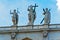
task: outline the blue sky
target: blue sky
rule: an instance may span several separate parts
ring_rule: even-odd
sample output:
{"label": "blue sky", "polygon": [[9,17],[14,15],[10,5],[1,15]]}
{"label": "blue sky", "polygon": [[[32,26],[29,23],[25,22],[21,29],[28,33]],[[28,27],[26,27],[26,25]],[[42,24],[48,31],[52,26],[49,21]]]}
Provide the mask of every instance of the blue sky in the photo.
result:
{"label": "blue sky", "polygon": [[27,25],[28,23],[28,11],[27,10],[28,6],[32,4],[33,6],[35,3],[39,6],[36,8],[36,19],[34,23],[36,25],[40,25],[40,23],[44,16],[42,15],[43,11],[42,9],[44,8],[48,8],[52,10],[50,11],[51,13],[51,24],[60,24],[60,11],[59,13],[60,9],[60,5],[59,7],[60,3],[60,1],[58,0],[0,0],[0,26],[6,26],[10,25],[8,26],[12,25],[12,23],[11,18],[12,20],[11,16],[13,15],[10,15],[10,10],[12,10],[13,12],[13,10],[18,8],[18,9],[20,12],[21,13],[17,15],[19,15],[19,21],[18,25]]}

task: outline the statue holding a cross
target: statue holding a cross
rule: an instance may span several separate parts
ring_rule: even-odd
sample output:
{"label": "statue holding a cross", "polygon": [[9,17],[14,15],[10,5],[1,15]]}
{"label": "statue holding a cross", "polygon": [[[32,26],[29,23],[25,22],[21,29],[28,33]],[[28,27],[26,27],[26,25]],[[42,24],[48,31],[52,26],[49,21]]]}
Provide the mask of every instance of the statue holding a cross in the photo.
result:
{"label": "statue holding a cross", "polygon": [[35,12],[36,7],[38,7],[35,3],[35,6],[30,5],[28,8],[29,13],[28,16],[29,21],[28,25],[33,25],[34,22],[36,18],[36,10]]}
{"label": "statue holding a cross", "polygon": [[44,13],[43,11],[43,13],[44,17],[42,21],[40,22],[42,23],[44,19],[44,24],[50,24],[51,16],[50,9],[46,8],[46,9],[43,8]]}

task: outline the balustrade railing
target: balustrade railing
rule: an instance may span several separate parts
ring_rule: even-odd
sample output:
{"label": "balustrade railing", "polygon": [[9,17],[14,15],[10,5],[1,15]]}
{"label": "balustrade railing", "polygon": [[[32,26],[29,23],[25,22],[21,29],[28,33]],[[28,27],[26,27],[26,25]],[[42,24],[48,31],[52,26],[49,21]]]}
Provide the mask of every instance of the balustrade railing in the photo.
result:
{"label": "balustrade railing", "polygon": [[[60,28],[60,24],[52,24],[48,25],[36,25],[31,26],[33,25],[21,26],[17,26],[16,28],[12,26],[10,26],[0,27],[0,31],[5,30],[13,30],[11,29],[17,30],[15,29],[20,30],[25,30],[30,29],[28,30],[35,29],[41,29],[46,27],[47,26],[49,27],[47,28]],[[12,27],[13,27],[13,28],[12,29]]]}

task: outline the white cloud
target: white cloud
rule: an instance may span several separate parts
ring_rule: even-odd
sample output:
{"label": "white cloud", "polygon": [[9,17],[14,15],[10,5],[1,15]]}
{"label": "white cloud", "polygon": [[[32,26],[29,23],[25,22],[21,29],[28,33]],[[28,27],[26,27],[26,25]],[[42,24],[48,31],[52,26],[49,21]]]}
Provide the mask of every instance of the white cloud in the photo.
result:
{"label": "white cloud", "polygon": [[59,9],[60,11],[60,0],[57,0],[58,11]]}

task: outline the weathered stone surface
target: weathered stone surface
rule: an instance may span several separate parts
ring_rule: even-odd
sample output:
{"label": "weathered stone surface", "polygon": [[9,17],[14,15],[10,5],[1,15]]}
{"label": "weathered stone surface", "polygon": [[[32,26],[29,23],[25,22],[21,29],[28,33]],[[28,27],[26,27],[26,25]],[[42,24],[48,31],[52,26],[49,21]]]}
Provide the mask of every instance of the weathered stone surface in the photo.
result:
{"label": "weathered stone surface", "polygon": [[[25,39],[28,40],[28,39],[31,39],[31,40],[60,40],[60,24],[50,24],[49,27],[47,27],[45,25],[35,25],[33,27],[31,26],[31,29],[30,26],[18,26],[18,28],[14,30],[10,30],[13,29],[12,27],[0,27],[0,40],[12,40],[11,38],[11,33],[13,33],[12,35],[15,37],[12,37],[13,38],[13,40],[22,40]],[[46,37],[43,36],[43,33],[45,33],[46,32],[47,33],[46,31],[48,31],[48,35]],[[44,26],[47,28],[44,28]],[[15,36],[15,33],[16,33],[16,36]],[[16,32],[14,33],[14,32]]]}

